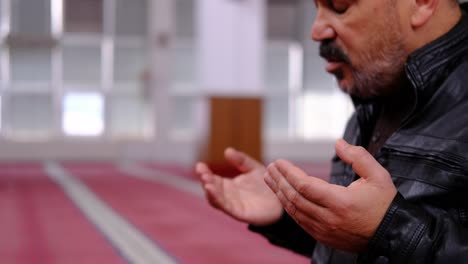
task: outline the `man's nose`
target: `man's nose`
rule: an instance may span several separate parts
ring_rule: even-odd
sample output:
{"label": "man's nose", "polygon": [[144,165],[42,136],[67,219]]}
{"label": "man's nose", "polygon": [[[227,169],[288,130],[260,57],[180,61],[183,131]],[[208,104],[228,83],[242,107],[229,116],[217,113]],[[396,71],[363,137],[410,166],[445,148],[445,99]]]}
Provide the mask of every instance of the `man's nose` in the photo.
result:
{"label": "man's nose", "polygon": [[317,15],[312,25],[311,34],[311,38],[315,41],[321,42],[322,41],[330,39],[334,39],[336,37],[336,33],[334,29],[327,18],[326,14],[324,12],[318,11]]}

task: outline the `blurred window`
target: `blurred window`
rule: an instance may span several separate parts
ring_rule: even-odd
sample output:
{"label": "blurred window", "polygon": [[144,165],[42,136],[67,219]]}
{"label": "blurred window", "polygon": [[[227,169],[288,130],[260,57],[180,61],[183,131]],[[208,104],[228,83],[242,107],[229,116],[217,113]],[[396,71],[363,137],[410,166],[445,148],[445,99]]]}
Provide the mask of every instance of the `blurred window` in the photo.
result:
{"label": "blurred window", "polygon": [[102,75],[101,74],[101,46],[93,44],[87,45],[67,44],[62,47],[63,61],[63,80],[65,85],[94,86],[100,87]]}
{"label": "blurred window", "polygon": [[[104,5],[103,0],[64,0],[64,13],[65,31],[73,33],[103,33],[103,15]],[[133,1],[127,1],[132,3]]]}
{"label": "blurred window", "polygon": [[[109,136],[119,139],[124,137],[141,138],[151,137],[149,112],[153,111],[148,99],[148,24],[149,0],[8,0],[11,6],[6,13],[0,11],[0,16],[7,14],[7,19],[0,18],[0,97],[7,103],[1,104],[2,115],[1,128],[8,130],[9,136],[30,140],[49,138],[56,136]],[[0,9],[8,5],[0,4]]]}
{"label": "blurred window", "polygon": [[104,104],[102,96],[98,93],[70,92],[65,95],[63,101],[63,130],[66,135],[77,136],[95,136],[102,135],[104,128]]}
{"label": "blurred window", "polygon": [[147,22],[148,12],[148,4],[147,0],[116,0],[116,36],[134,36],[145,37],[148,32]]}
{"label": "blurred window", "polygon": [[33,36],[50,35],[51,31],[51,4],[50,0],[11,0],[11,33],[15,35],[31,35]]}
{"label": "blurred window", "polygon": [[197,103],[200,99],[197,87],[196,70],[196,60],[197,56],[196,41],[197,34],[195,28],[196,23],[195,19],[197,0],[175,0],[175,40],[172,53],[173,58],[171,67],[171,104],[170,111],[171,115],[170,132],[172,136],[178,139],[189,139],[193,138],[195,134]]}
{"label": "blurred window", "polygon": [[265,62],[266,106],[264,110],[265,121],[264,128],[265,137],[274,140],[313,140],[334,139],[341,136],[345,124],[353,109],[349,99],[338,89],[335,81],[331,75],[326,73],[324,61],[319,57],[319,43],[313,42],[310,38],[310,28],[314,20],[316,9],[312,1],[304,0],[268,0],[267,13],[267,38]]}
{"label": "blurred window", "polygon": [[1,98],[6,100],[2,105],[4,110],[2,114],[3,118],[2,127],[5,129],[8,136],[13,136],[16,138],[26,139],[37,138],[47,138],[52,134],[53,128],[53,103],[51,94],[35,93],[13,93]]}
{"label": "blurred window", "polygon": [[124,139],[132,139],[145,137],[149,135],[151,131],[149,111],[148,98],[145,98],[143,94],[139,94],[124,92],[122,93],[115,93],[108,98],[109,107],[108,126],[109,133],[113,138]]}

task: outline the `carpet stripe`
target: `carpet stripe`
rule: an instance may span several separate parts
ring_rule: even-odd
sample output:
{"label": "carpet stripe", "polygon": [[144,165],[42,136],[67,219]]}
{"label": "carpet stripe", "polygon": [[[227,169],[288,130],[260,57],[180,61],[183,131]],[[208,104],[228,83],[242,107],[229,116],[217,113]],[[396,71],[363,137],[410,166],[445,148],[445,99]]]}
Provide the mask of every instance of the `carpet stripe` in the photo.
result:
{"label": "carpet stripe", "polygon": [[108,206],[91,191],[86,186],[56,163],[52,162],[48,162],[45,166],[47,173],[56,183],[62,187],[64,191],[76,205],[100,230],[130,263],[150,263],[173,264],[177,263],[173,258],[168,255],[143,234],[124,219]]}
{"label": "carpet stripe", "polygon": [[[269,263],[273,264],[292,263],[311,263],[309,259],[273,245],[260,236],[247,230],[246,225],[231,218],[210,207],[205,200],[201,186],[197,181],[178,175],[153,168],[141,167],[137,164],[123,163],[117,168],[122,172],[121,176],[112,172],[112,177],[121,177],[135,178],[134,181],[128,180],[128,189],[139,190],[140,201],[152,201],[145,208],[149,215],[158,215],[151,210],[164,212],[148,224],[148,220],[142,219],[137,211],[120,208],[120,212],[125,215],[142,230],[159,241],[162,246],[167,249],[179,259],[185,263],[201,264],[210,263],[224,263],[228,264],[251,263]],[[176,223],[169,222],[169,219],[177,219]],[[194,194],[201,199],[193,199]],[[159,225],[160,229],[152,228]],[[170,207],[165,201],[170,201]],[[184,243],[177,243],[181,239]],[[118,179],[120,184],[122,179]]]}
{"label": "carpet stripe", "polygon": [[200,197],[204,197],[204,192],[199,183],[189,179],[167,172],[160,170],[154,168],[150,169],[140,166],[134,163],[126,162],[121,162],[118,166],[121,171],[130,176],[136,177],[164,184],[185,192],[193,194]]}

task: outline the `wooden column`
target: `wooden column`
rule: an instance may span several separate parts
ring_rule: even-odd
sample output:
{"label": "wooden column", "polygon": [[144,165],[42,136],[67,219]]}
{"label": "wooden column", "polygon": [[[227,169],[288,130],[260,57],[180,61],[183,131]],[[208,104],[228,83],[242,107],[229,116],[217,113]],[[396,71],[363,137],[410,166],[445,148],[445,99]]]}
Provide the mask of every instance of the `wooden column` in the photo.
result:
{"label": "wooden column", "polygon": [[211,110],[210,113],[210,122],[208,135],[202,155],[202,159],[211,166],[214,171],[224,175],[233,175],[237,173],[225,160],[224,155],[224,150],[228,147],[232,147],[248,154],[257,160],[262,161],[262,100],[258,97],[211,97],[209,101]]}

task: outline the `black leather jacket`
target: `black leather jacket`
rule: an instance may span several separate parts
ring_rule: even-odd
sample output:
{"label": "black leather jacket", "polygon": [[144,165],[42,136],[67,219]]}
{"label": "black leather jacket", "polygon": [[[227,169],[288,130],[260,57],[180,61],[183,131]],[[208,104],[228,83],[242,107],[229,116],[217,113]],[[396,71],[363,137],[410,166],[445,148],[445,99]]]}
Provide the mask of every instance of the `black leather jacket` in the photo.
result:
{"label": "black leather jacket", "polygon": [[[404,120],[402,125],[390,137],[375,155],[376,159],[389,171],[399,192],[393,201],[385,216],[365,251],[358,255],[333,249],[317,242],[314,249],[314,240],[309,236],[285,214],[279,222],[271,226],[260,228],[251,226],[250,229],[266,236],[272,243],[288,248],[305,255],[313,254],[313,264],[333,263],[468,263],[468,14],[468,3],[462,5],[464,12],[461,20],[449,33],[411,54],[406,63],[406,73],[415,91],[415,100],[411,113]],[[356,145],[367,144],[375,118],[375,105],[370,104],[356,104],[356,112],[348,123],[344,138],[349,142]],[[335,157],[332,165],[331,182],[346,186],[357,178],[351,167]]]}

